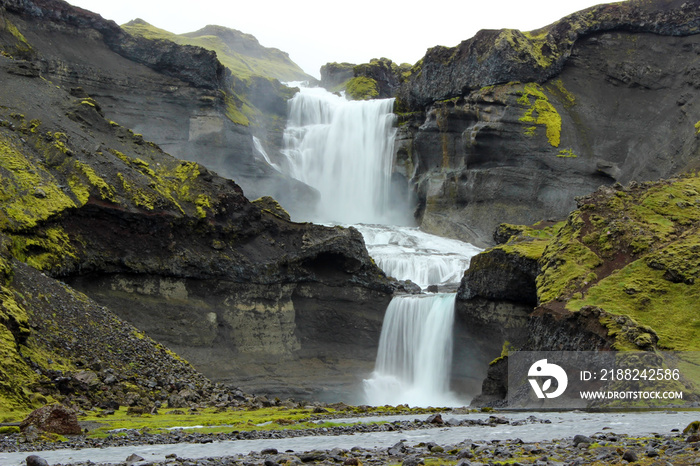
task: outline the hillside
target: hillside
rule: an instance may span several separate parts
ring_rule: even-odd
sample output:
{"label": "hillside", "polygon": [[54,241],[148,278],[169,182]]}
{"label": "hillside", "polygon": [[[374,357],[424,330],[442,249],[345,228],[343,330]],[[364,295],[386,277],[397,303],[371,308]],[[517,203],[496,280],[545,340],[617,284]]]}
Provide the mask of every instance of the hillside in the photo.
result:
{"label": "hillside", "polygon": [[245,80],[254,75],[277,79],[283,82],[313,80],[313,78],[305,73],[289,58],[288,54],[278,49],[262,47],[254,36],[232,29],[220,26],[210,25],[198,31],[184,34],[175,34],[156,27],[140,19],[136,19],[122,25],[123,29],[131,34],[151,39],[168,40],[183,45],[189,45],[198,46],[216,52],[218,60],[240,79]]}
{"label": "hillside", "polygon": [[[529,226],[501,225],[495,236],[498,245],[485,251],[474,258],[462,281],[458,297],[458,320],[491,340],[499,341],[511,350],[542,351],[675,351],[683,362],[683,372],[696,380],[700,339],[697,302],[700,297],[700,248],[698,244],[700,221],[700,175],[691,173],[673,179],[600,188],[591,194],[577,199],[578,207],[566,220],[553,225],[540,224]],[[503,398],[507,384],[505,360],[491,366],[489,379],[479,402],[493,402]]]}

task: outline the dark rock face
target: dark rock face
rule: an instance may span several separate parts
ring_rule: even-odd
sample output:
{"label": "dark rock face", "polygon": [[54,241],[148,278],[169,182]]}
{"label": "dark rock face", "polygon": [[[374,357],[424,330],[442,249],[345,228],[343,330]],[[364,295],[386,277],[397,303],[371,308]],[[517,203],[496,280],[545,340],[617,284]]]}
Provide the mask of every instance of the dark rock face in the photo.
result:
{"label": "dark rock face", "polygon": [[576,55],[572,48],[580,38],[604,31],[626,31],[634,33],[651,33],[656,35],[681,36],[696,34],[700,28],[700,18],[696,15],[697,2],[677,0],[670,1],[658,0],[652,2],[632,1],[621,4],[596,6],[573,14],[545,28],[526,33],[515,30],[483,30],[454,48],[436,47],[429,50],[424,58],[414,68],[412,75],[400,90],[399,97],[409,108],[425,107],[437,101],[465,95],[482,87],[514,81],[543,83],[560,73],[570,56]]}
{"label": "dark rock face", "polygon": [[[106,41],[114,24],[58,1],[14,2],[0,13],[21,31],[40,73],[7,56],[0,56],[2,106],[0,113],[1,231],[10,237],[15,257],[91,296],[186,358],[209,377],[281,395],[304,395],[323,381],[337,393],[372,370],[383,316],[394,289],[368,256],[361,234],[357,230],[291,223],[281,207],[267,200],[251,204],[237,183],[220,177],[202,165],[175,159],[153,143],[147,133],[156,134],[167,150],[205,157],[225,151],[242,166],[255,167],[249,129],[233,123],[223,115],[227,103],[215,81],[209,87],[168,75],[115,53]],[[174,65],[212,58],[199,49],[169,46],[143,58],[157,68],[167,62]],[[18,342],[32,333],[22,319],[12,335]],[[298,383],[281,387],[274,377],[295,376]],[[102,341],[86,341],[82,334],[72,344],[89,348]],[[0,30],[0,46],[12,40]],[[104,375],[105,386],[118,381]],[[251,179],[261,184],[253,167]]]}
{"label": "dark rock face", "polygon": [[102,104],[106,117],[157,143],[170,154],[183,159],[200,162],[222,175],[236,180],[251,200],[268,194],[284,202],[294,198],[299,204],[315,202],[316,196],[311,188],[276,171],[264,163],[254,147],[253,136],[258,136],[270,150],[278,150],[282,144],[281,129],[273,123],[265,121],[255,128],[233,122],[229,113],[231,107],[236,105],[231,89],[246,89],[247,97],[262,111],[278,119],[287,117],[286,98],[293,96],[278,82],[274,83],[266,79],[253,79],[249,86],[239,81],[217,60],[215,52],[198,47],[178,44],[165,40],[152,40],[128,34],[113,22],[105,20],[98,15],[54,0],[40,1],[9,1],[5,4],[11,20],[23,34],[33,53],[33,60],[47,79],[67,87],[80,87]]}
{"label": "dark rock face", "polygon": [[575,208],[574,197],[596,190],[600,185],[670,176],[692,165],[699,155],[695,124],[700,118],[696,105],[698,78],[697,15],[689,10],[698,7],[696,2],[634,2],[596,7],[570,16],[542,30],[526,34],[515,31],[483,31],[454,49],[433,48],[399,90],[397,107],[404,111],[396,145],[397,169],[414,184],[419,200],[416,215],[424,229],[485,245],[492,244],[491,234],[499,222],[530,224],[543,219],[561,218]]}
{"label": "dark rock face", "polygon": [[536,259],[527,258],[517,254],[511,254],[500,248],[493,248],[472,258],[470,262],[470,267],[465,273],[459,289],[458,300],[469,300],[478,297],[489,299],[497,299],[521,303],[534,307],[537,303],[537,292],[535,280],[539,272],[539,267]]}

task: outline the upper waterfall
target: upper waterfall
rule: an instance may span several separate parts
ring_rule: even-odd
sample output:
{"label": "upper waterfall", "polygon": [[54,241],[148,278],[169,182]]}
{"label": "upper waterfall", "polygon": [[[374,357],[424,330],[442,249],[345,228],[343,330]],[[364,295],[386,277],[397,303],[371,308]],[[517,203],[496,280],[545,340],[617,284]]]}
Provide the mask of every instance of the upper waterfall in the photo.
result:
{"label": "upper waterfall", "polygon": [[393,146],[395,133],[393,107],[394,100],[350,101],[319,88],[303,88],[291,99],[288,124],[284,134],[285,153],[289,167],[290,175],[318,190],[320,194],[320,201],[315,217],[307,220],[349,224],[361,223],[406,224],[409,216],[396,206],[403,202],[390,202]]}

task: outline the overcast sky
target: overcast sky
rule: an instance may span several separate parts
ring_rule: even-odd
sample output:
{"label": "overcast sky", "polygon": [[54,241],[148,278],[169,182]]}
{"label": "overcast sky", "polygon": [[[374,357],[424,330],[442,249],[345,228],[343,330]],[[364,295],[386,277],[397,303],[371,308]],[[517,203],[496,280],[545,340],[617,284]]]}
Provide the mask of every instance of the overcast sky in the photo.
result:
{"label": "overcast sky", "polygon": [[277,48],[289,53],[291,59],[309,74],[319,77],[319,67],[328,62],[364,63],[373,58],[386,57],[396,62],[413,64],[423,57],[427,49],[436,45],[454,46],[471,37],[480,29],[513,28],[528,31],[545,26],[571,13],[597,4],[610,2],[591,0],[452,0],[415,2],[386,0],[358,0],[337,3],[326,0],[247,0],[243,1],[205,0],[67,0],[72,4],[96,12],[120,25],[138,17],[160,28],[176,33],[193,32],[209,24],[221,25],[254,35],[263,46]]}

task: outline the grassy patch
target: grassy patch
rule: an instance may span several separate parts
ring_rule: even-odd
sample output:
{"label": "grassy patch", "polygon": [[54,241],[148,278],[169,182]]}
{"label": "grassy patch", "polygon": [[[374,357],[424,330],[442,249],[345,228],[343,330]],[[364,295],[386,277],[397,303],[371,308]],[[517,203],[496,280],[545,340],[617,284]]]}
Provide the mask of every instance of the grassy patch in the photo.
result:
{"label": "grassy patch", "polygon": [[605,278],[586,292],[585,297],[570,300],[566,308],[576,310],[587,304],[603,307],[608,312],[627,315],[639,323],[653,328],[659,337],[659,346],[670,349],[688,351],[700,351],[700,318],[697,305],[700,300],[700,284],[674,283],[664,279],[664,271],[651,269],[642,260],[638,260]]}
{"label": "grassy patch", "polygon": [[[313,409],[295,408],[272,407],[257,409],[232,409],[224,410],[209,408],[194,412],[176,409],[162,410],[157,414],[130,415],[125,408],[121,408],[112,415],[106,416],[100,413],[90,413],[81,417],[80,421],[93,421],[104,425],[92,431],[89,435],[93,437],[102,437],[116,433],[111,431],[126,429],[140,430],[155,433],[164,432],[172,428],[181,428],[205,434],[269,430],[327,428],[344,425],[333,421],[332,417],[340,413],[332,409],[328,409],[328,413],[314,413]],[[325,416],[330,418],[325,421],[321,420]]]}

